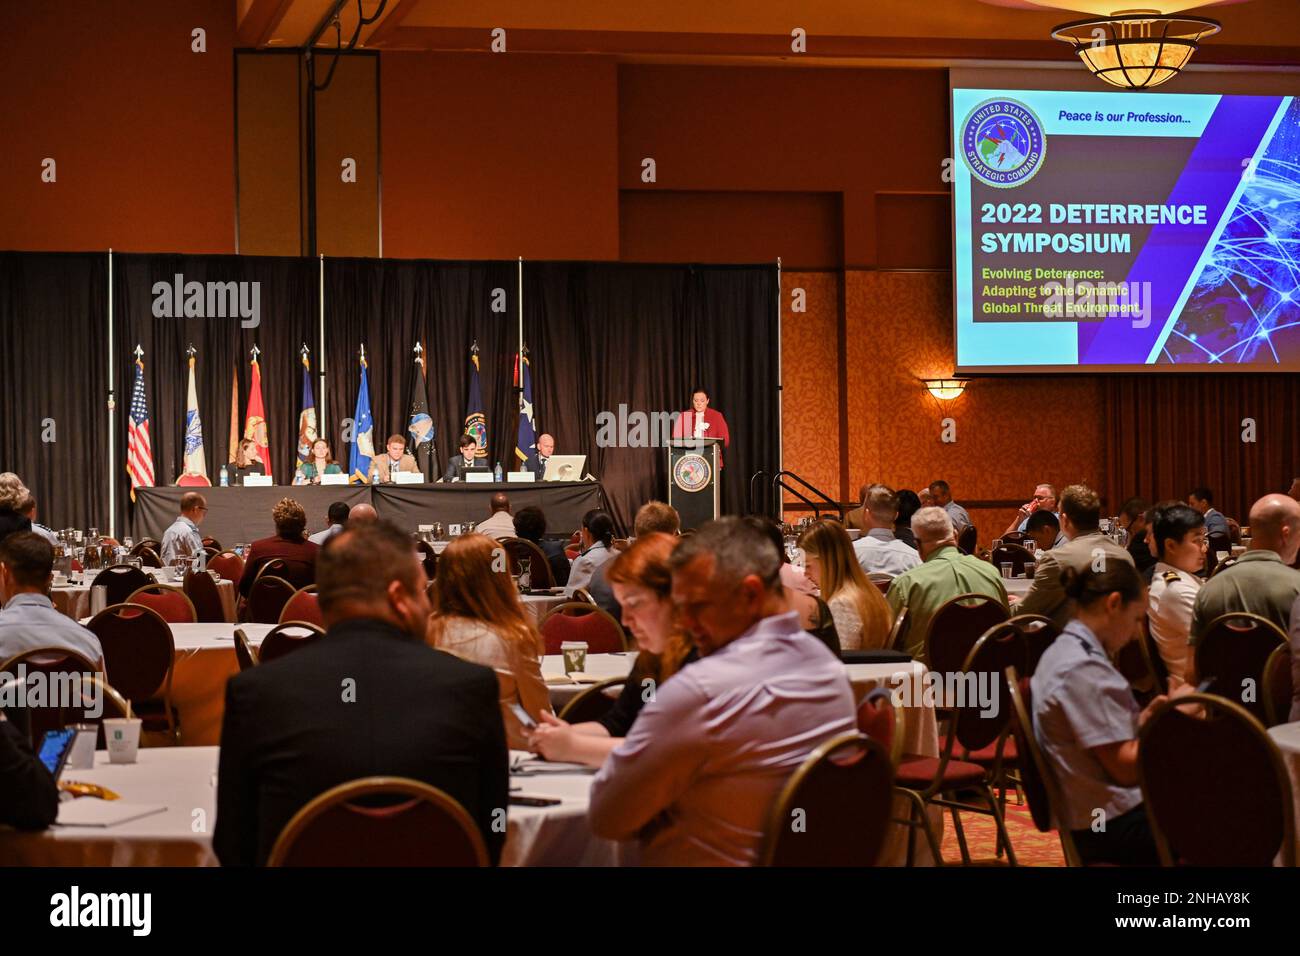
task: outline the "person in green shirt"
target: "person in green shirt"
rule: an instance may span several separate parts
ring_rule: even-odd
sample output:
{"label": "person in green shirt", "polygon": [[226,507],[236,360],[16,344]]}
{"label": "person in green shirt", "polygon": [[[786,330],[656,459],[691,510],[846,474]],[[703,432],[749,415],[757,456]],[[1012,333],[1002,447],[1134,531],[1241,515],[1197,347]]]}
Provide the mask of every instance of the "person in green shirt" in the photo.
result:
{"label": "person in green shirt", "polygon": [[896,618],[902,608],[907,607],[908,623],[905,650],[916,659],[922,659],[931,622],[940,608],[952,598],[969,593],[982,594],[997,598],[1004,607],[1008,607],[1007,594],[999,572],[990,562],[960,552],[956,546],[956,538],[952,520],[943,508],[931,506],[919,509],[912,517],[911,528],[923,563],[894,578],[886,596]]}
{"label": "person in green shirt", "polygon": [[321,474],[341,474],[343,469],[334,461],[330,447],[326,440],[319,438],[312,443],[311,450],[311,457],[301,465],[295,479],[295,484],[319,484]]}

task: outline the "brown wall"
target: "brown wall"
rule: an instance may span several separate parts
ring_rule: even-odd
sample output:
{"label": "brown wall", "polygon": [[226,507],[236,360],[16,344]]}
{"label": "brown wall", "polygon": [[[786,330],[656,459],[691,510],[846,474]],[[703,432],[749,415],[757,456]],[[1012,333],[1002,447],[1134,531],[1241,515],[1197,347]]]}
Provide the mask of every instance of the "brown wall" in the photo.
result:
{"label": "brown wall", "polygon": [[[49,2],[8,6],[0,40],[0,248],[32,250],[118,250],[224,253],[234,252],[233,7],[227,0],[196,0],[182,5],[169,0],[102,0],[92,3]],[[57,162],[57,183],[41,182],[41,163],[47,156]],[[207,53],[191,53],[191,29],[205,28]]]}

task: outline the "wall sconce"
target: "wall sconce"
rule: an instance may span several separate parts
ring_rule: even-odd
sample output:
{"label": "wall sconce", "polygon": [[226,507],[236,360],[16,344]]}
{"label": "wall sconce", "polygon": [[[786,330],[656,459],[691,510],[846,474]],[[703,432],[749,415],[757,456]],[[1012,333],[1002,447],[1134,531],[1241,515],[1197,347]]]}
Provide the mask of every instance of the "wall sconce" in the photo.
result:
{"label": "wall sconce", "polygon": [[930,395],[939,401],[949,401],[960,397],[964,392],[968,380],[962,379],[948,378],[950,379],[923,379],[923,385]]}

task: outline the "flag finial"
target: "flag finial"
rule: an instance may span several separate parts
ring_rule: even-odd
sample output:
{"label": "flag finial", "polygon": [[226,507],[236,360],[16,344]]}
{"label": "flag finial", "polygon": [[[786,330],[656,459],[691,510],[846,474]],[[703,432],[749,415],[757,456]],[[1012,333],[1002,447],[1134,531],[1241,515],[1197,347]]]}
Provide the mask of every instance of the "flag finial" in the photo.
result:
{"label": "flag finial", "polygon": [[144,353],[142,348],[138,343],[133,352],[138,362],[141,359]]}
{"label": "flag finial", "polygon": [[257,361],[260,354],[260,349],[255,343],[250,352],[251,357],[252,355],[252,361],[255,362]]}
{"label": "flag finial", "polygon": [[471,354],[477,354],[480,350],[476,340],[476,338],[472,343],[470,351],[471,351]]}
{"label": "flag finial", "polygon": [[197,354],[197,350],[191,342],[186,350],[186,354],[192,359]]}
{"label": "flag finial", "polygon": [[305,342],[301,345],[300,355],[305,359],[310,355],[310,350]]}
{"label": "flag finial", "polygon": [[365,363],[366,359],[366,352],[364,343],[361,343],[359,350],[359,354],[361,362]]}

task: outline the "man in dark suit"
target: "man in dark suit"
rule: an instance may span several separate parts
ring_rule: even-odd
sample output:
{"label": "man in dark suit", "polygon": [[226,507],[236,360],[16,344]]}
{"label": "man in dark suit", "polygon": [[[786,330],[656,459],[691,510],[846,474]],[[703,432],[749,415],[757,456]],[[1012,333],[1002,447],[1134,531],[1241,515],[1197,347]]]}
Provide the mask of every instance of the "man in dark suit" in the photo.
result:
{"label": "man in dark suit", "polygon": [[494,864],[501,852],[508,795],[508,756],[494,671],[430,648],[422,642],[430,609],[426,591],[427,580],[409,537],[390,524],[375,522],[345,529],[320,554],[317,571],[320,606],[328,632],[324,640],[235,676],[228,682],[220,758],[214,850],[223,865],[264,864],[284,825],[310,800],[336,785],[376,774],[411,778],[437,787],[459,802],[477,824]]}
{"label": "man in dark suit", "polygon": [[478,446],[477,441],[472,435],[462,434],[458,442],[459,454],[450,460],[443,478],[444,481],[451,481],[455,480],[464,481],[469,468],[480,465],[476,456]]}
{"label": "man in dark suit", "polygon": [[543,433],[536,439],[536,454],[528,459],[524,464],[527,469],[532,471],[538,481],[544,480],[547,462],[554,453],[555,443],[554,437],[547,433]]}

